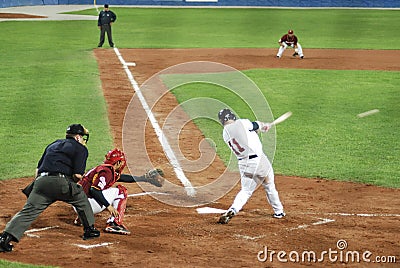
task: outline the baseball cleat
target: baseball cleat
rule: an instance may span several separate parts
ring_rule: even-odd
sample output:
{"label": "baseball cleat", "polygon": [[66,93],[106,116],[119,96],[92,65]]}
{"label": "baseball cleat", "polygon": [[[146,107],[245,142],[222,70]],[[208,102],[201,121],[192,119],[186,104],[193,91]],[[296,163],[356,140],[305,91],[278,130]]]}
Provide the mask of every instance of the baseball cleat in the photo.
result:
{"label": "baseball cleat", "polygon": [[[13,236],[7,233],[8,232],[3,232],[0,237],[0,252],[11,252],[13,248],[13,245],[9,243],[13,240]],[[14,241],[16,241],[15,239]]]}
{"label": "baseball cleat", "polygon": [[292,56],[295,57],[299,55],[296,51]]}
{"label": "baseball cleat", "polygon": [[104,231],[110,233],[114,233],[124,235],[130,235],[131,233],[125,226],[116,224],[115,222],[110,222],[112,223],[108,223],[106,229],[105,227]]}
{"label": "baseball cleat", "polygon": [[276,58],[280,59],[280,56],[278,55],[277,54]]}
{"label": "baseball cleat", "polygon": [[100,235],[100,231],[98,231],[93,225],[89,227],[84,229],[83,240],[87,240],[99,237]]}
{"label": "baseball cleat", "polygon": [[302,59],[305,57],[303,56],[299,57]]}
{"label": "baseball cleat", "polygon": [[287,213],[283,212],[278,214],[276,213],[274,213],[273,216],[275,218],[280,219],[286,216],[286,214]]}
{"label": "baseball cleat", "polygon": [[218,223],[221,224],[227,224],[230,220],[231,218],[235,216],[235,215],[234,211],[230,209],[231,210],[229,210],[220,216]]}

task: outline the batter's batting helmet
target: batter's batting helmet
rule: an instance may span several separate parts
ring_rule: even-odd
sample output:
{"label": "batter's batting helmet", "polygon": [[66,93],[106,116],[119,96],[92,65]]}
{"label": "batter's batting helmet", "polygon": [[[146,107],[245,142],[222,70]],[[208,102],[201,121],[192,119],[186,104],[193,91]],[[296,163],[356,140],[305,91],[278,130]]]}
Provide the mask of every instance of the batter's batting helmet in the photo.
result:
{"label": "batter's batting helmet", "polygon": [[116,148],[114,149],[109,151],[105,156],[105,158],[104,163],[107,164],[113,165],[117,163],[118,161],[122,161],[123,164],[122,165],[120,169],[121,171],[126,165],[126,161],[125,154],[120,150]]}
{"label": "batter's batting helmet", "polygon": [[220,110],[218,114],[218,117],[222,125],[223,125],[229,120],[235,120],[237,119],[235,115],[235,114],[232,113],[230,109],[225,108],[225,109]]}

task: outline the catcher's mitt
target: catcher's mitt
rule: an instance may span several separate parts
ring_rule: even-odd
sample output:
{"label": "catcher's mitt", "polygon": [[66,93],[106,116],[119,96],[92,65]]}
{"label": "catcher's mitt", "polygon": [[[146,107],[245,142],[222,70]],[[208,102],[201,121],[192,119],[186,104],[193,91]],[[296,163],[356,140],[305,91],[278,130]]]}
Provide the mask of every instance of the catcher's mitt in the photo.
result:
{"label": "catcher's mitt", "polygon": [[150,171],[146,172],[145,177],[148,183],[149,183],[158,187],[162,187],[164,183],[164,173],[162,169],[156,168],[158,169],[148,170]]}

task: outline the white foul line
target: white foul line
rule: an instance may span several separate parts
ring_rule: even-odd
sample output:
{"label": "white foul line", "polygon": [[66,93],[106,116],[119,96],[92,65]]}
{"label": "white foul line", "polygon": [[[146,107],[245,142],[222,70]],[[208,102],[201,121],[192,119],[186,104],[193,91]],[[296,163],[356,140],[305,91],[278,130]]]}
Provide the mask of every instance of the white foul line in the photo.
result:
{"label": "white foul line", "polygon": [[173,167],[176,174],[178,178],[184,186],[187,194],[190,196],[195,196],[196,192],[192,185],[184,173],[173,151],[168,142],[167,138],[160,127],[145,99],[137,83],[129,69],[127,64],[120,53],[118,49],[114,46],[114,51],[123,66],[124,69],[132,86],[140,101],[149,119],[158,138],[169,161]]}

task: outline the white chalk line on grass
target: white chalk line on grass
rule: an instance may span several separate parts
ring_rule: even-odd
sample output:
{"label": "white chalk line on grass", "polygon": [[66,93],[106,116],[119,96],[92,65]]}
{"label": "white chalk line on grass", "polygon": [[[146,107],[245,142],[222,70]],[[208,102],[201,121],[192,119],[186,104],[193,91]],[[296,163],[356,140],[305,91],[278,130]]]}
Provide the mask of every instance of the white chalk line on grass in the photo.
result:
{"label": "white chalk line on grass", "polygon": [[186,192],[189,196],[193,196],[197,193],[194,188],[184,173],[175,155],[175,154],[170,146],[166,136],[160,127],[152,112],[145,99],[142,93],[138,84],[134,78],[127,65],[133,63],[126,63],[119,51],[115,46],[114,51],[121,63],[136,94],[141,102],[142,106],[146,113],[161,144],[166,155],[174,169],[175,173],[185,188]]}

